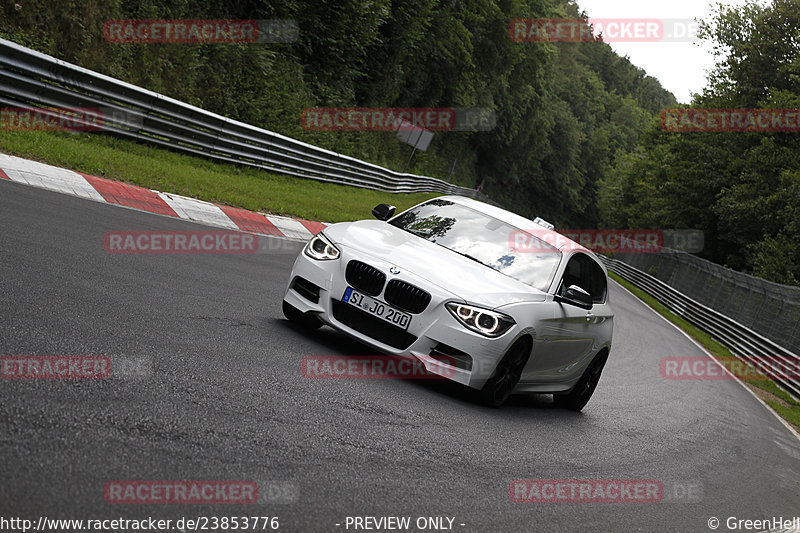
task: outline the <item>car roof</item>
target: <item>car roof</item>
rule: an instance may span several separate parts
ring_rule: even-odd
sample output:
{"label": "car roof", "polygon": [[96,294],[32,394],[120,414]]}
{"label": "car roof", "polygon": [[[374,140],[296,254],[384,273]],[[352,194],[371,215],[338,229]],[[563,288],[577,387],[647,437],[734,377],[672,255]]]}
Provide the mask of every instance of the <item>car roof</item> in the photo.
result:
{"label": "car roof", "polygon": [[437,200],[445,200],[465,206],[486,214],[509,224],[520,230],[530,232],[535,232],[535,236],[547,241],[550,244],[558,242],[564,243],[557,249],[562,250],[567,246],[572,251],[580,251],[586,253],[591,256],[595,256],[593,252],[562,234],[554,230],[548,228],[522,216],[492,205],[467,197],[449,195],[435,198]]}

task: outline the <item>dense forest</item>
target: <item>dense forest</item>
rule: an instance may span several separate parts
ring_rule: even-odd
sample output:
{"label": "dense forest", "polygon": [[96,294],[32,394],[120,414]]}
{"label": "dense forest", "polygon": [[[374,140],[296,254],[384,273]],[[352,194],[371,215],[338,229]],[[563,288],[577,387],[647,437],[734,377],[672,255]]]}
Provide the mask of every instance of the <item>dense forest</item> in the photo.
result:
{"label": "dense forest", "polygon": [[[642,137],[640,147],[616,160],[613,169],[603,177],[599,194],[602,222],[611,227],[672,227],[701,228],[705,233],[705,249],[701,255],[721,264],[777,282],[797,285],[800,278],[800,247],[793,245],[800,242],[800,132],[667,133],[654,126]],[[800,0],[773,0],[770,5],[761,6],[756,1],[736,10],[719,6],[711,20],[701,23],[701,36],[713,44],[719,59],[704,91],[693,99],[691,107],[705,109],[800,109]]]}
{"label": "dense forest", "polygon": [[[388,132],[324,132],[303,130],[300,117],[308,107],[476,107],[494,110],[498,122],[490,131],[437,132],[428,151],[416,154],[408,171],[440,177],[472,188],[480,183],[492,199],[524,215],[544,217],[561,227],[698,228],[706,233],[705,258],[776,281],[796,284],[800,276],[800,249],[790,246],[800,238],[800,143],[797,133],[673,133],[660,130],[658,113],[676,105],[674,97],[655,80],[600,41],[575,43],[513,42],[508,33],[509,20],[522,17],[569,18],[581,16],[579,5],[563,0],[467,0],[283,1],[245,0],[215,3],[204,0],[22,0],[0,3],[0,36],[80,65],[248,123],[403,171],[412,149]],[[702,27],[702,36],[715,45],[720,61],[703,92],[690,105],[700,108],[800,107],[800,0],[774,0],[764,8],[755,2],[736,11],[721,7]],[[288,19],[296,21],[300,36],[290,43],[229,44],[119,44],[104,40],[103,23],[115,19],[214,19]]]}
{"label": "dense forest", "polygon": [[[478,132],[437,132],[427,153],[417,152],[408,171],[436,176],[473,188],[480,183],[492,199],[523,214],[544,216],[563,227],[593,227],[601,221],[597,206],[598,185],[621,155],[633,151],[640,137],[661,108],[675,102],[659,83],[602,43],[521,43],[510,40],[508,22],[519,17],[578,17],[578,7],[562,0],[470,0],[284,1],[245,0],[220,3],[203,0],[23,0],[17,10],[12,2],[3,2],[0,35],[51,55],[222,114],[324,147],[403,171],[412,149],[387,132],[309,132],[300,127],[301,110],[310,107],[475,107],[493,110],[498,121],[494,130]],[[103,23],[115,19],[214,19],[290,19],[296,21],[300,37],[292,43],[248,44],[118,44],[104,40]],[[448,176],[455,160],[455,176]]]}
{"label": "dense forest", "polygon": [[[600,201],[603,223],[616,227],[683,227],[704,229],[706,237],[704,256],[716,262],[780,283],[797,284],[800,279],[800,248],[791,244],[800,242],[800,132],[750,133],[666,133],[654,127],[642,139],[641,146],[619,158],[601,183]],[[732,9],[719,6],[711,20],[701,23],[701,36],[713,44],[719,59],[704,91],[693,99],[691,107],[705,109],[800,108],[800,0],[775,0],[767,7],[753,1],[744,8]]]}

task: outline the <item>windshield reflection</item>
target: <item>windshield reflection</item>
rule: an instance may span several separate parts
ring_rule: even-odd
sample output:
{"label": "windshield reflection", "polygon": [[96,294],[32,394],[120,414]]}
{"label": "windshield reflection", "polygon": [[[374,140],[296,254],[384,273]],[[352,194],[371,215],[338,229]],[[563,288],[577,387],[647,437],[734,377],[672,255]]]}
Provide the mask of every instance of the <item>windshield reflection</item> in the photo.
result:
{"label": "windshield reflection", "polygon": [[522,230],[474,209],[447,200],[435,199],[402,213],[388,223],[442,246],[540,290],[547,291],[561,257],[557,249],[541,240],[536,252],[515,250],[511,246],[513,237]]}

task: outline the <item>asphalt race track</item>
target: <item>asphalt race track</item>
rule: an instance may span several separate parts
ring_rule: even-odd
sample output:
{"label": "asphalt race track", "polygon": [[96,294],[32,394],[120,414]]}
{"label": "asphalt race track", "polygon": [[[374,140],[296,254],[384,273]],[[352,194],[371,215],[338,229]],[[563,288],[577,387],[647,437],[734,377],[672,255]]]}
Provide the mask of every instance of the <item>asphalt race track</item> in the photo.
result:
{"label": "asphalt race track", "polygon": [[[170,518],[209,516],[278,516],[281,531],[313,532],[344,531],[347,516],[454,517],[452,530],[468,532],[541,531],[708,531],[709,517],[728,518],[756,519],[800,516],[800,442],[746,390],[734,381],[675,381],[659,376],[661,357],[703,355],[693,343],[617,285],[610,289],[616,324],[613,350],[596,395],[581,415],[553,408],[549,396],[515,397],[500,410],[480,406],[460,387],[438,380],[321,380],[302,377],[299,364],[304,355],[369,355],[369,350],[326,327],[310,334],[287,323],[279,306],[298,244],[286,242],[271,252],[246,255],[114,255],[103,250],[105,231],[200,229],[204,226],[1,181],[0,186],[0,355],[106,355],[121,372],[103,380],[0,380],[0,516],[28,518]],[[106,503],[103,486],[111,480],[256,480],[260,488],[260,503],[245,505],[127,505]],[[508,486],[515,479],[652,479],[663,481],[665,495],[659,503],[513,503]]]}

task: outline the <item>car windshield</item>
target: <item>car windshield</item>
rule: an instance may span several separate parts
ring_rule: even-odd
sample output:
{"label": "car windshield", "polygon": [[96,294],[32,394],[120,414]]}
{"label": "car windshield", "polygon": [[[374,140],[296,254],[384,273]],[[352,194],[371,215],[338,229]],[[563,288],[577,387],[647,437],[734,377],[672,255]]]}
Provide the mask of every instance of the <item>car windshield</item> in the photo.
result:
{"label": "car windshield", "polygon": [[537,246],[527,246],[522,250],[517,250],[512,246],[516,235],[522,230],[477,210],[447,200],[435,199],[404,212],[390,221],[390,224],[437,244],[538,289],[547,291],[561,257],[559,250],[532,235],[525,235],[529,243],[532,238],[538,241]]}

